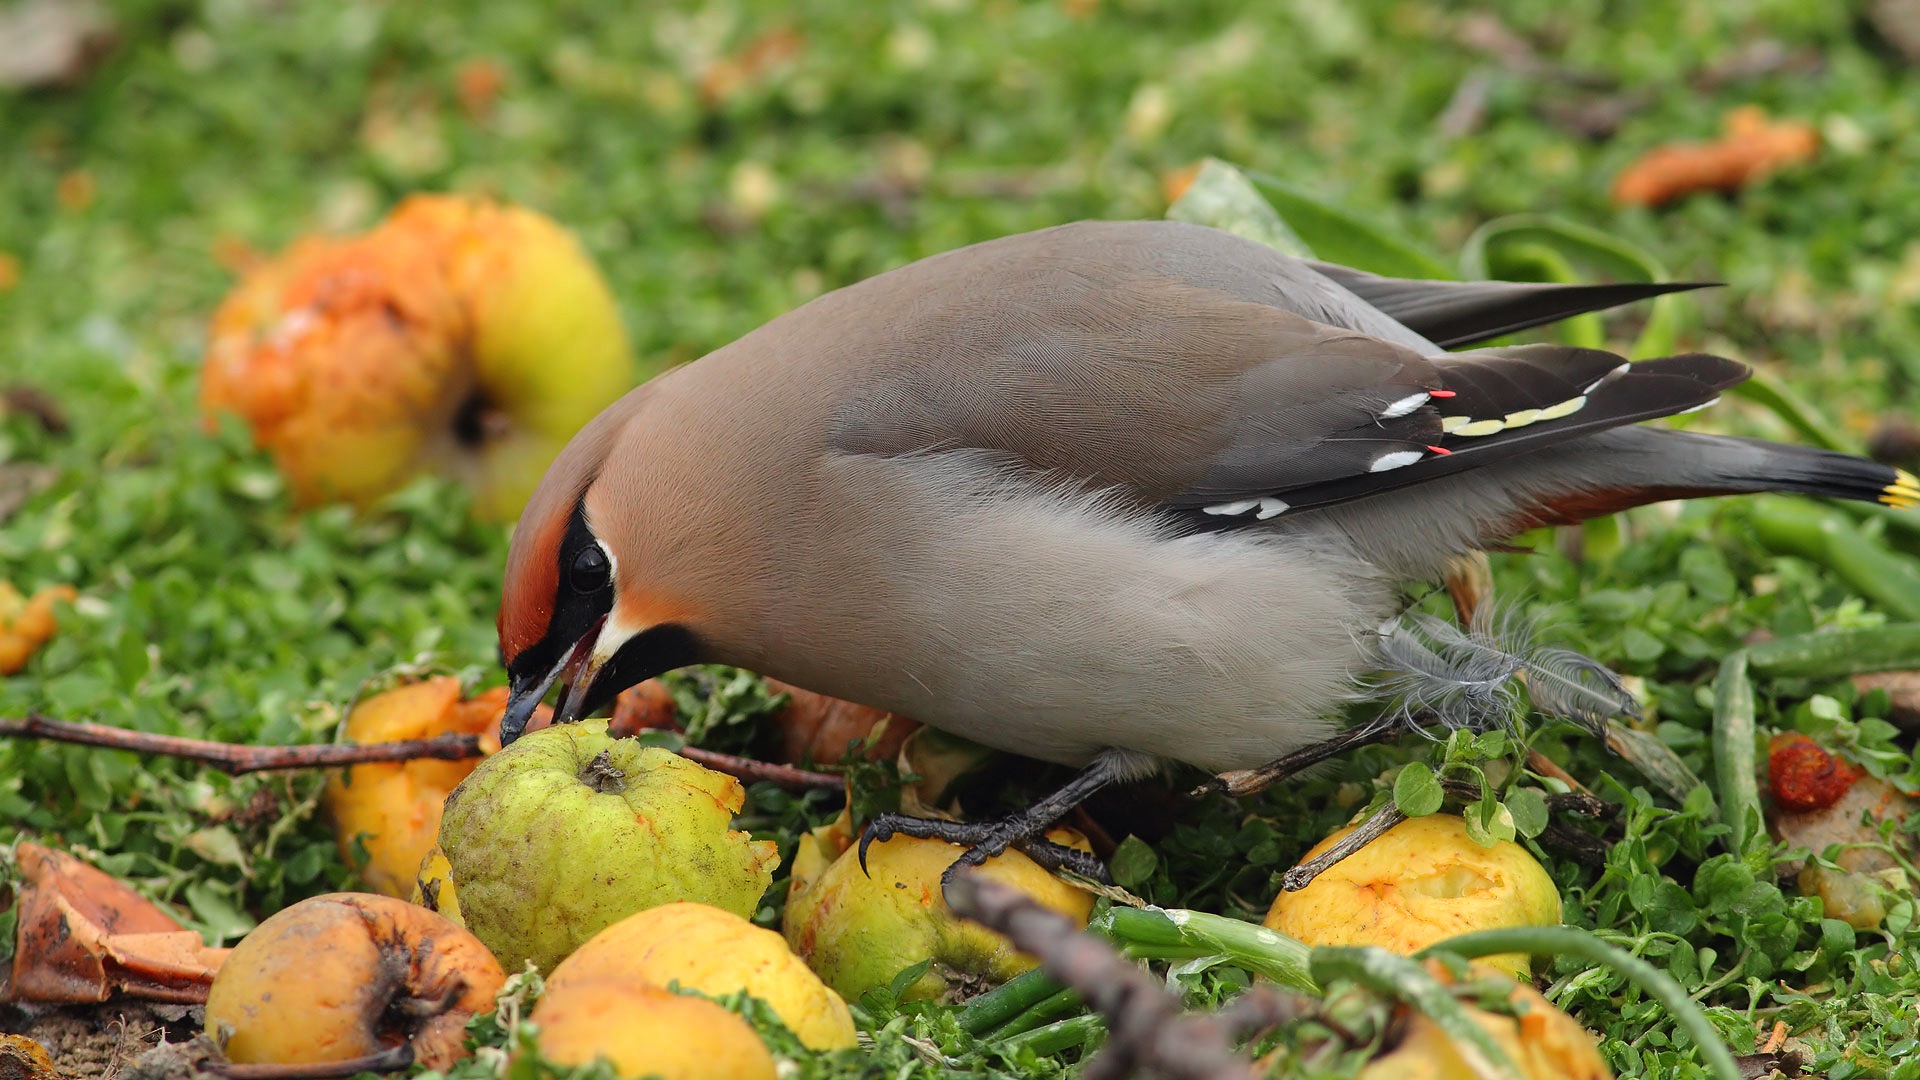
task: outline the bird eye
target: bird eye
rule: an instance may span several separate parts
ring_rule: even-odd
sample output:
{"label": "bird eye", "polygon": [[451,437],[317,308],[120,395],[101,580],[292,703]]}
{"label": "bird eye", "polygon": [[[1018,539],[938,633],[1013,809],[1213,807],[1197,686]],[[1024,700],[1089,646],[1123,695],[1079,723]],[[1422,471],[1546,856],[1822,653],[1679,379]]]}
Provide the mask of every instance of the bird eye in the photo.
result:
{"label": "bird eye", "polygon": [[575,558],[570,571],[570,584],[575,591],[584,594],[590,594],[602,590],[609,584],[611,572],[609,559],[598,543],[583,548]]}

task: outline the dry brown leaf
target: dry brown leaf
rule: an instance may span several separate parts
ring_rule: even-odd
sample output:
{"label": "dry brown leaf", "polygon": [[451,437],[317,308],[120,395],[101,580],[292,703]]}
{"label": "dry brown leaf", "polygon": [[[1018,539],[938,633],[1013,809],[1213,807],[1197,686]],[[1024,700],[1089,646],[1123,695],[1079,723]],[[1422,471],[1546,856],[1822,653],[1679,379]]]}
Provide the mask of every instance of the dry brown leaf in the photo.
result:
{"label": "dry brown leaf", "polygon": [[1820,136],[1812,125],[1797,121],[1772,122],[1759,107],[1745,106],[1727,113],[1724,137],[1711,143],[1672,143],[1654,148],[1633,161],[1617,176],[1612,193],[1615,204],[1655,207],[1701,191],[1735,191],[1784,167],[1811,159],[1819,150]]}
{"label": "dry brown leaf", "polygon": [[677,709],[671,692],[657,679],[648,679],[620,693],[615,702],[608,730],[614,737],[628,737],[643,731],[674,728],[677,724]]}
{"label": "dry brown leaf", "polygon": [[798,31],[787,27],[780,27],[761,34],[735,55],[715,61],[702,72],[699,81],[700,94],[709,105],[719,105],[768,78],[775,70],[797,59],[804,50],[805,39]]}
{"label": "dry brown leaf", "polygon": [[101,1002],[116,994],[177,1003],[204,1003],[211,980],[231,950],[205,946],[196,932],[185,929],[172,917],[124,883],[66,853],[25,840],[17,852],[23,883],[18,900],[18,936],[9,993],[14,1000],[60,1003]]}
{"label": "dry brown leaf", "polygon": [[24,1035],[9,1034],[0,1036],[0,1080],[58,1080],[60,1074],[55,1068],[48,1050],[38,1042]]}
{"label": "dry brown leaf", "polygon": [[768,678],[769,690],[790,695],[788,703],[773,717],[780,730],[782,760],[791,763],[838,764],[850,748],[854,748],[878,729],[879,735],[863,752],[871,761],[893,759],[908,736],[921,726],[915,721],[889,712],[819,694]]}
{"label": "dry brown leaf", "polygon": [[23,669],[33,653],[50,640],[56,629],[55,602],[72,602],[77,595],[73,587],[62,585],[41,589],[29,599],[22,596],[10,582],[0,581],[0,676],[13,675]]}

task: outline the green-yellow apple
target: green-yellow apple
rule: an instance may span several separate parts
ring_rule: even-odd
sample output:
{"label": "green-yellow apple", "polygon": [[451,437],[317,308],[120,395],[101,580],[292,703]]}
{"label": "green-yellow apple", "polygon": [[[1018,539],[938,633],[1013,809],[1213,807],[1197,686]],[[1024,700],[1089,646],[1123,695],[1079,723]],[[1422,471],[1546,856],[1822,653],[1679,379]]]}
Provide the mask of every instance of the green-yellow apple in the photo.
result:
{"label": "green-yellow apple", "polygon": [[[899,972],[930,957],[933,966],[906,991],[909,999],[939,998],[971,984],[1001,982],[1034,966],[1034,959],[1017,951],[1004,937],[952,915],[941,893],[940,877],[963,849],[941,841],[899,836],[869,846],[864,872],[853,849],[840,850],[848,836],[842,823],[802,836],[794,859],[783,927],[789,945],[830,986],[848,1000],[856,1000],[869,989],[888,985]],[[1091,912],[1093,896],[1060,880],[1015,850],[988,860],[980,872],[1084,924]],[[1086,850],[1084,838],[1070,830],[1056,829],[1050,838]]]}
{"label": "green-yellow apple", "polygon": [[476,512],[498,520],[513,518],[554,456],[575,432],[640,378],[611,292],[586,253],[565,229],[531,210],[463,196],[415,195],[370,233],[348,238],[308,237],[247,273],[214,315],[202,383],[202,406],[209,414],[238,413],[275,458],[301,503],[374,500],[426,470],[453,475],[473,488]]}
{"label": "green-yellow apple", "polygon": [[446,800],[438,841],[448,861],[464,923],[512,971],[531,959],[546,973],[589,938],[634,912],[679,900],[691,900],[750,917],[771,881],[778,847],[730,827],[746,795],[738,781],[665,750],[608,735],[606,721],[589,721],[535,730],[481,763]]}

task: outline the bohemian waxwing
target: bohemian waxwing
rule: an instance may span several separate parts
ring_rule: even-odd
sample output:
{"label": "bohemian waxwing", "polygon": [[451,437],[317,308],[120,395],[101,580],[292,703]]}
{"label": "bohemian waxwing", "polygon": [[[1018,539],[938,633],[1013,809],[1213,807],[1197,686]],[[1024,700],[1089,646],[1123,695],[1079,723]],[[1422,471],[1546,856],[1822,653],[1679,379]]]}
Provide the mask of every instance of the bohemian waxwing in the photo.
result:
{"label": "bohemian waxwing", "polygon": [[1920,491],[1912,475],[1839,453],[1634,424],[1703,407],[1749,372],[1735,361],[1695,353],[1632,363],[1607,352],[1541,343],[1450,352],[1445,349],[1683,286],[1569,286],[1403,281],[1295,259],[1221,231],[1170,222],[1085,222],[1001,239],[938,255],[822,296],[721,349],[636,388],[581,430],[547,472],[513,533],[497,630],[512,689],[502,739],[511,740],[556,681],[566,684],[555,720],[578,720],[636,682],[696,661],[733,664],[813,690],[899,713],[1002,750],[1088,769],[1079,780],[1013,821],[963,828],[887,820],[878,827],[976,843],[967,863],[1026,840],[1101,785],[1177,760],[1217,772],[1256,766],[1324,735],[1376,665],[1379,628],[1404,605],[1402,584],[1436,576],[1450,558],[1542,524],[1568,523],[1659,500],[1774,490],[1914,506]]}

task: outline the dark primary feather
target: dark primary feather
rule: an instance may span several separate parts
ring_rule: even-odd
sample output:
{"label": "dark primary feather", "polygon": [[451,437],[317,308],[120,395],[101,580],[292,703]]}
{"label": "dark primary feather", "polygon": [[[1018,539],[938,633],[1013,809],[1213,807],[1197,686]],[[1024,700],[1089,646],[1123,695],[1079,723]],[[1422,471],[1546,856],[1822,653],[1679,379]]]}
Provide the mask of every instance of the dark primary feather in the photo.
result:
{"label": "dark primary feather", "polygon": [[1329,263],[1313,261],[1309,265],[1392,318],[1445,348],[1454,348],[1579,315],[1672,293],[1719,285],[1715,282],[1566,284],[1489,281],[1439,281],[1384,277]]}
{"label": "dark primary feather", "polygon": [[1407,467],[1381,473],[1363,474],[1278,494],[1293,508],[1302,510],[1348,502],[1515,458],[1539,449],[1603,431],[1704,406],[1716,400],[1732,361],[1705,355],[1675,357],[1631,365],[1627,370],[1592,389],[1582,410],[1558,420],[1541,422],[1473,439],[1450,438],[1444,441],[1451,454],[1431,456]]}

